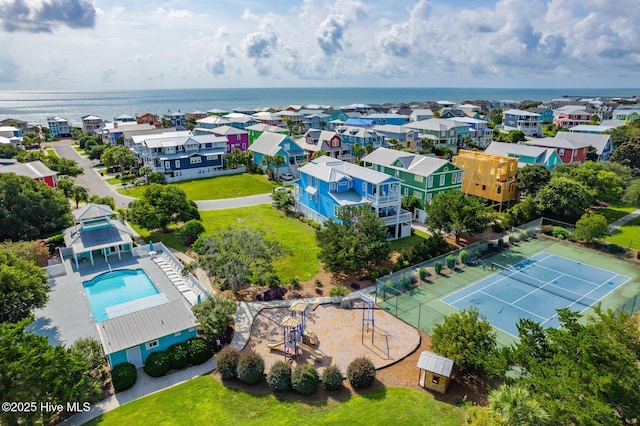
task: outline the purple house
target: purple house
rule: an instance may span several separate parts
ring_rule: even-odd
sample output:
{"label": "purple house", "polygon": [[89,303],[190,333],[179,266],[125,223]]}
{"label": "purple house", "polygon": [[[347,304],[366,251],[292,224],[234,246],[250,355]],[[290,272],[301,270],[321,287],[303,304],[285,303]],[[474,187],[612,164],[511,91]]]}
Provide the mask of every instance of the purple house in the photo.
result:
{"label": "purple house", "polygon": [[233,127],[226,125],[225,125],[209,130],[208,132],[219,136],[223,136],[227,138],[227,153],[229,153],[234,149],[238,149],[242,151],[246,150],[249,146],[249,132],[245,130]]}

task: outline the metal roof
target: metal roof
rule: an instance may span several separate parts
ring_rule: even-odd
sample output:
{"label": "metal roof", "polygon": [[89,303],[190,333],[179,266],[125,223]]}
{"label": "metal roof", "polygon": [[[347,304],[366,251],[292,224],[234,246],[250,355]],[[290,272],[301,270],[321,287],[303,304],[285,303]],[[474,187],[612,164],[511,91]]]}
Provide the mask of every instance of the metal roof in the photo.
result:
{"label": "metal roof", "polygon": [[[381,147],[364,157],[362,161],[366,163],[370,163],[380,165],[398,170],[405,170],[419,176],[428,176],[435,172],[445,165],[450,165],[452,170],[457,169],[462,172],[462,169],[446,160],[431,156],[410,153]],[[401,161],[404,167],[400,167],[393,165],[397,160]]]}
{"label": "metal roof", "polygon": [[72,212],[74,216],[77,220],[98,218],[99,217],[111,216],[115,214],[109,205],[101,204],[89,204],[84,207],[80,209],[76,210]]}
{"label": "metal roof", "polygon": [[101,341],[106,355],[133,347],[174,333],[183,331],[196,326],[196,319],[186,301],[179,299],[158,306],[154,306],[104,321],[96,324]]}
{"label": "metal roof", "polygon": [[13,173],[20,176],[26,176],[34,179],[57,175],[59,172],[53,171],[40,161],[36,160],[31,162],[23,163],[16,162],[8,165],[4,165],[0,167],[0,173]]}
{"label": "metal roof", "polygon": [[452,369],[454,364],[454,361],[429,351],[423,351],[421,354],[417,364],[417,367],[424,370],[435,373],[442,376],[449,377],[451,376]]}

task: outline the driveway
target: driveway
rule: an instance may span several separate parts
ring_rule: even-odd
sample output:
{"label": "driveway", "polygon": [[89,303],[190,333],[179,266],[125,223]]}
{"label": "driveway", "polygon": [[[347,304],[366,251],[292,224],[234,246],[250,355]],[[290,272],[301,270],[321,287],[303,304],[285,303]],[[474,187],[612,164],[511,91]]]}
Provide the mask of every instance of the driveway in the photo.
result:
{"label": "driveway", "polygon": [[87,188],[90,195],[109,196],[113,197],[117,208],[126,208],[130,202],[134,200],[135,198],[125,196],[117,192],[97,173],[93,167],[93,161],[83,157],[70,145],[74,142],[72,139],[64,139],[59,142],[50,144],[58,156],[74,160],[84,169],[84,174],[80,175],[75,179],[76,183]]}
{"label": "driveway", "polygon": [[[93,161],[81,156],[71,145],[75,142],[71,139],[64,139],[59,142],[49,145],[54,149],[58,156],[74,160],[86,171],[75,179],[78,184],[86,187],[91,195],[110,196],[114,198],[116,207],[121,208],[126,208],[131,201],[136,199],[119,193],[98,174],[93,167]],[[245,207],[262,204],[270,204],[272,201],[271,194],[262,194],[257,195],[235,198],[215,200],[200,200],[196,201],[199,210],[216,210]]]}

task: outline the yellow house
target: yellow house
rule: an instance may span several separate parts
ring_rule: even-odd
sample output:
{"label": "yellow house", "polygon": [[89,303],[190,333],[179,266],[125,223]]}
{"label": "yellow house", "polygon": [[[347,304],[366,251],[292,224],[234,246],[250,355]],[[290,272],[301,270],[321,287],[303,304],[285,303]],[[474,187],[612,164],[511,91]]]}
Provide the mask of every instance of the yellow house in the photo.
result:
{"label": "yellow house", "polygon": [[448,388],[451,378],[452,371],[454,363],[449,359],[429,351],[423,351],[420,356],[417,366],[420,372],[419,377],[419,386],[428,389],[444,394]]}
{"label": "yellow house", "polygon": [[517,199],[518,191],[516,177],[518,162],[518,158],[466,150],[460,150],[452,161],[455,165],[463,169],[462,191],[468,194],[483,198],[491,201],[493,205],[509,205]]}

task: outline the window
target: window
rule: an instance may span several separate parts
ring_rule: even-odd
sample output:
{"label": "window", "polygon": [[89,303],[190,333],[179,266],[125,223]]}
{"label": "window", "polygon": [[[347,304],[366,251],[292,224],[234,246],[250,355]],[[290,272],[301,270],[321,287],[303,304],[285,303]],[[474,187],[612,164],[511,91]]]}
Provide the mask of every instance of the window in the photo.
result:
{"label": "window", "polygon": [[171,168],[171,165],[170,161],[165,161],[165,169],[167,169],[167,170]]}
{"label": "window", "polygon": [[422,197],[422,193],[418,191],[413,190],[415,191],[413,191],[413,196],[419,199],[423,198]]}
{"label": "window", "polygon": [[458,175],[458,182],[461,183],[462,183],[463,172],[459,172]]}
{"label": "window", "polygon": [[175,168],[180,168],[180,160],[175,160]]}
{"label": "window", "polygon": [[436,385],[439,385],[439,381],[440,377],[434,375],[432,379],[432,383]]}
{"label": "window", "polygon": [[243,135],[240,134],[235,135],[237,136],[237,140],[241,140],[241,136]]}
{"label": "window", "polygon": [[206,158],[207,161],[215,161],[217,158],[217,156],[215,155],[207,155]]}
{"label": "window", "polygon": [[190,157],[190,164],[197,164],[201,163],[201,157],[199,156],[192,156],[194,157]]}
{"label": "window", "polygon": [[497,188],[497,193],[500,194],[502,189],[501,185],[500,187],[499,185]]}
{"label": "window", "polygon": [[482,185],[482,189],[483,191],[486,190],[486,185]]}
{"label": "window", "polygon": [[191,327],[187,330],[190,332],[191,332],[195,331],[195,327]]}
{"label": "window", "polygon": [[368,183],[364,182],[362,184],[362,191],[366,193],[367,189],[367,184]]}
{"label": "window", "polygon": [[445,184],[445,178],[446,176],[444,174],[440,176],[440,181],[439,185],[442,186],[446,185]]}
{"label": "window", "polygon": [[409,190],[408,188],[404,188],[403,192],[404,196],[408,196],[409,194]]}
{"label": "window", "polygon": [[159,344],[158,340],[157,339],[146,343],[145,346],[147,350],[153,349],[154,348],[158,346]]}
{"label": "window", "polygon": [[457,174],[455,173],[453,174],[452,175],[452,184],[458,183],[457,182]]}
{"label": "window", "polygon": [[430,193],[428,194],[427,195],[426,200],[427,204],[430,204],[432,199],[432,194]]}
{"label": "window", "polygon": [[424,179],[423,176],[421,176],[415,175],[414,178],[415,176],[415,181],[421,183],[422,183]]}
{"label": "window", "polygon": [[175,332],[174,335],[176,337],[180,336],[181,335],[181,331],[177,331],[179,332]]}
{"label": "window", "polygon": [[433,185],[433,176],[429,176],[428,179],[428,185],[427,183],[428,188],[431,188]]}
{"label": "window", "polygon": [[564,156],[565,154],[565,149],[561,148],[562,149],[559,149],[558,153],[560,156]]}
{"label": "window", "polygon": [[336,183],[334,182],[333,181],[330,185],[330,189],[332,190],[336,190]]}

